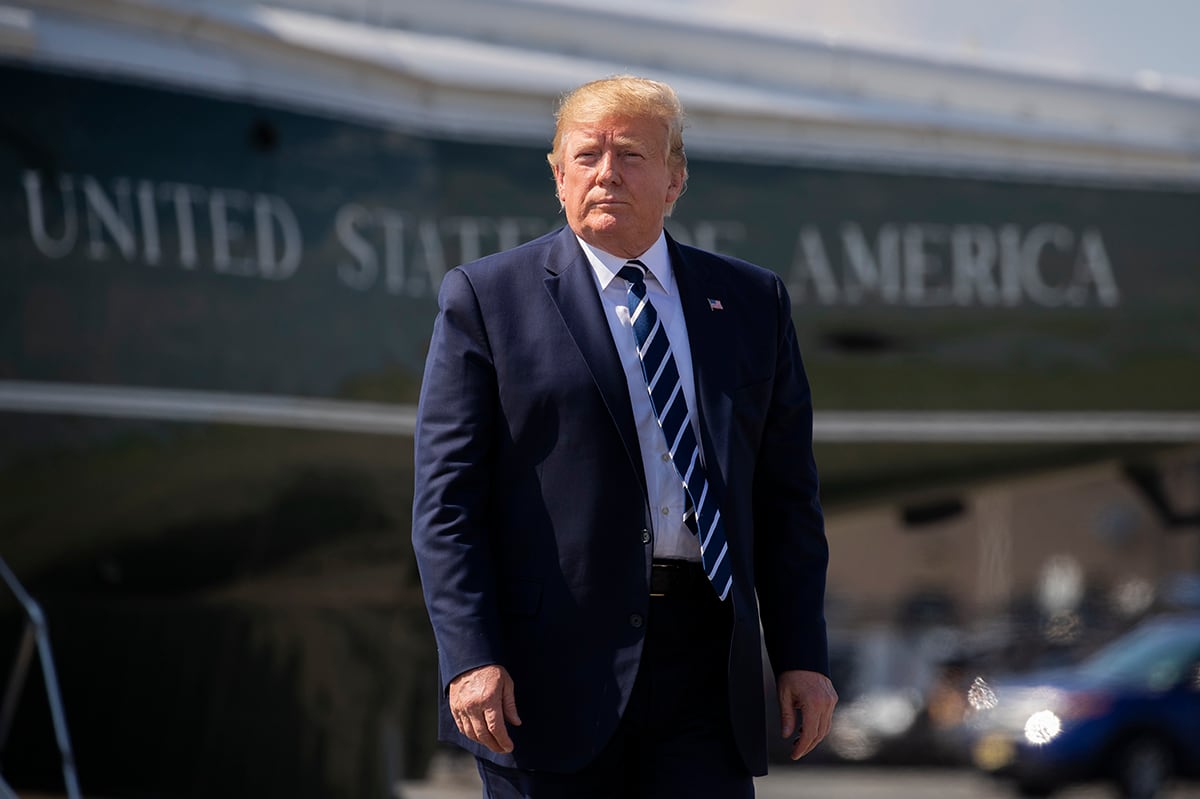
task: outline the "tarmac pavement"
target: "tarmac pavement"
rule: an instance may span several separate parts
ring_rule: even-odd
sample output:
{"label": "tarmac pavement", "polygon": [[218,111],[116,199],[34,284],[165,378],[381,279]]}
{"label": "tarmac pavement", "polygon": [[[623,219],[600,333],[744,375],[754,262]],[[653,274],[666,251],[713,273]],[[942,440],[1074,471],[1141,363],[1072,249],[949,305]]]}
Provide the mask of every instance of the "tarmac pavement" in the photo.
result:
{"label": "tarmac pavement", "polygon": [[[756,780],[756,799],[1013,799],[1015,794],[1008,792],[1003,785],[967,769],[853,767],[843,766],[773,764],[769,776]],[[426,781],[401,783],[398,799],[480,799],[481,789],[473,762],[467,758],[439,754]],[[1076,788],[1056,794],[1054,799],[1111,799],[1116,796],[1107,786],[1094,785]],[[1200,785],[1175,788],[1162,799],[1200,799]]]}

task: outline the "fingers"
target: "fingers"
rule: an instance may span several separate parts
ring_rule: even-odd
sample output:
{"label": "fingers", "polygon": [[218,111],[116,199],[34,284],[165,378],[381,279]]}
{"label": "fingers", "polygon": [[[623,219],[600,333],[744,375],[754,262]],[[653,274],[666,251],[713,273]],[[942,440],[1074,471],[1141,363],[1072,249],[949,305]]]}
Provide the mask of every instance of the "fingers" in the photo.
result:
{"label": "fingers", "polygon": [[472,719],[478,741],[493,751],[501,753],[508,753],[512,751],[513,745],[504,723],[502,709],[497,706],[489,705],[482,709],[483,722],[481,725],[476,717]]}
{"label": "fingers", "polygon": [[821,714],[815,719],[809,719],[809,711],[803,711],[804,715],[801,726],[800,733],[794,742],[790,757],[794,760],[798,760],[811,752],[828,734],[832,716],[831,708],[829,713]]}
{"label": "fingers", "polygon": [[521,723],[516,709],[515,694],[511,678],[503,667],[490,665],[464,673],[451,682],[449,692],[450,710],[459,730],[463,735],[497,753],[510,753],[513,749],[513,743],[508,733],[506,720],[517,725]]}
{"label": "fingers", "polygon": [[795,728],[795,717],[796,715],[793,702],[789,694],[785,696],[784,692],[780,690],[779,700],[781,716],[781,737],[787,738],[792,735]]}
{"label": "fingers", "polygon": [[[778,680],[778,690],[781,712],[782,737],[787,737],[796,732],[790,757],[794,760],[807,755],[828,735],[831,726],[833,710],[837,700],[837,694],[827,677],[816,672],[800,671],[790,671],[781,673]],[[798,730],[796,709],[800,710]]]}
{"label": "fingers", "polygon": [[496,753],[510,753],[513,749],[513,744],[503,721],[500,709],[490,703],[474,705],[455,717],[460,731],[468,738],[481,744]]}
{"label": "fingers", "polygon": [[796,738],[789,756],[793,760],[797,760],[803,757],[807,754],[815,747],[819,740],[815,731],[809,732],[802,726],[800,733]]}
{"label": "fingers", "polygon": [[499,753],[507,753],[512,751],[512,744],[505,730],[502,735],[497,735],[482,714],[465,713],[460,716],[456,716],[456,723],[459,729],[466,737],[483,745],[492,751]]}
{"label": "fingers", "polygon": [[511,680],[508,680],[508,689],[505,693],[503,700],[503,707],[504,717],[506,721],[515,725],[520,726],[522,723],[518,713],[515,698],[515,692],[513,688]]}

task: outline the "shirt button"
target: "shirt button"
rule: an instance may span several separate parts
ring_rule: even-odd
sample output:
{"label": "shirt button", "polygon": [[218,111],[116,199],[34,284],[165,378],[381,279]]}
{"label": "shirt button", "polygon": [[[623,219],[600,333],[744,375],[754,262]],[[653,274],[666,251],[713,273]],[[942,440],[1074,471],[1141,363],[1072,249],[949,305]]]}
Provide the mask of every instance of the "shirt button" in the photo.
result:
{"label": "shirt button", "polygon": [[669,507],[665,506],[664,505],[661,509],[661,514],[665,516],[669,515],[670,511]]}
{"label": "shirt button", "polygon": [[642,628],[644,621],[643,617],[639,614],[632,614],[629,618],[629,622],[632,628]]}
{"label": "shirt button", "polygon": [[648,530],[644,529],[641,534],[641,540],[643,544],[648,544],[651,540],[651,536]]}
{"label": "shirt button", "polygon": [[661,455],[661,460],[664,462],[668,462],[672,459],[669,453],[666,452]]}

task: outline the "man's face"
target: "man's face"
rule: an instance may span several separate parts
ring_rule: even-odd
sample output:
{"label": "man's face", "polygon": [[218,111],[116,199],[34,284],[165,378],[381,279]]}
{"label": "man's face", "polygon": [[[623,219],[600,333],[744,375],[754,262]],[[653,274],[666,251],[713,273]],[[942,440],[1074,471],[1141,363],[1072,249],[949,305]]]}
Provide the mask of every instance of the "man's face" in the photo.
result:
{"label": "man's face", "polygon": [[644,253],[659,236],[667,209],[678,197],[682,188],[683,172],[667,167],[667,128],[659,120],[621,116],[611,116],[595,122],[580,123],[565,130],[561,142],[562,163],[555,170],[559,198],[563,204],[568,224],[577,235],[590,244],[618,256],[632,258]]}

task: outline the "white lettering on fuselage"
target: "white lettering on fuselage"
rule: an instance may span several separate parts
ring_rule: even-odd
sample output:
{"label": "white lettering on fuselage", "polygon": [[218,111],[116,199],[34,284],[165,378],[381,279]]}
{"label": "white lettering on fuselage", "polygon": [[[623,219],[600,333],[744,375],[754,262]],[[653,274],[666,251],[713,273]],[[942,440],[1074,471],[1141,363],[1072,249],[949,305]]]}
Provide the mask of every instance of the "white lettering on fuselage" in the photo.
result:
{"label": "white lettering on fuselage", "polygon": [[[205,255],[213,272],[281,281],[292,276],[299,266],[303,247],[300,225],[286,201],[274,195],[169,182],[155,182],[118,177],[103,184],[94,176],[62,174],[50,187],[39,173],[27,170],[23,175],[29,233],[35,248],[47,258],[61,259],[79,250],[92,261],[123,260],[157,267],[163,260],[167,241],[172,243],[180,267],[193,270],[201,266],[197,209],[207,217],[209,250]],[[50,218],[55,210],[62,222],[51,232]]]}
{"label": "white lettering on fuselage", "polygon": [[[299,216],[284,198],[274,194],[185,183],[118,177],[103,181],[91,175],[62,174],[52,178],[30,169],[22,174],[28,234],[35,250],[50,261],[79,254],[92,261],[119,261],[161,268],[165,263],[186,271],[207,271],[227,277],[287,281],[303,268],[306,231],[314,254],[309,256],[345,288],[413,298],[433,298],[448,267],[519,245],[557,226],[553,220],[529,217],[437,216],[348,202],[335,209],[329,228],[306,217],[307,222],[322,229],[303,231]],[[798,226],[791,261],[781,269],[795,302],[831,306],[889,305],[903,307],[1113,307],[1120,304],[1121,294],[1102,234],[1096,226],[1077,229],[1054,222],[991,225],[886,222],[871,231],[856,221],[846,221],[834,230],[808,223]],[[734,254],[753,240],[745,221],[703,220],[684,225],[671,219],[669,229],[681,243]]]}
{"label": "white lettering on fuselage", "polygon": [[1030,304],[1046,307],[1118,306],[1121,294],[1100,230],[1090,226],[1077,231],[1060,224],[1044,223],[1025,228],[1010,223],[996,227],[980,224],[943,225],[887,223],[879,228],[873,241],[859,224],[846,221],[832,238],[814,225],[802,225],[799,231],[787,284],[794,299],[831,306],[876,303],[912,307],[1016,306]]}

